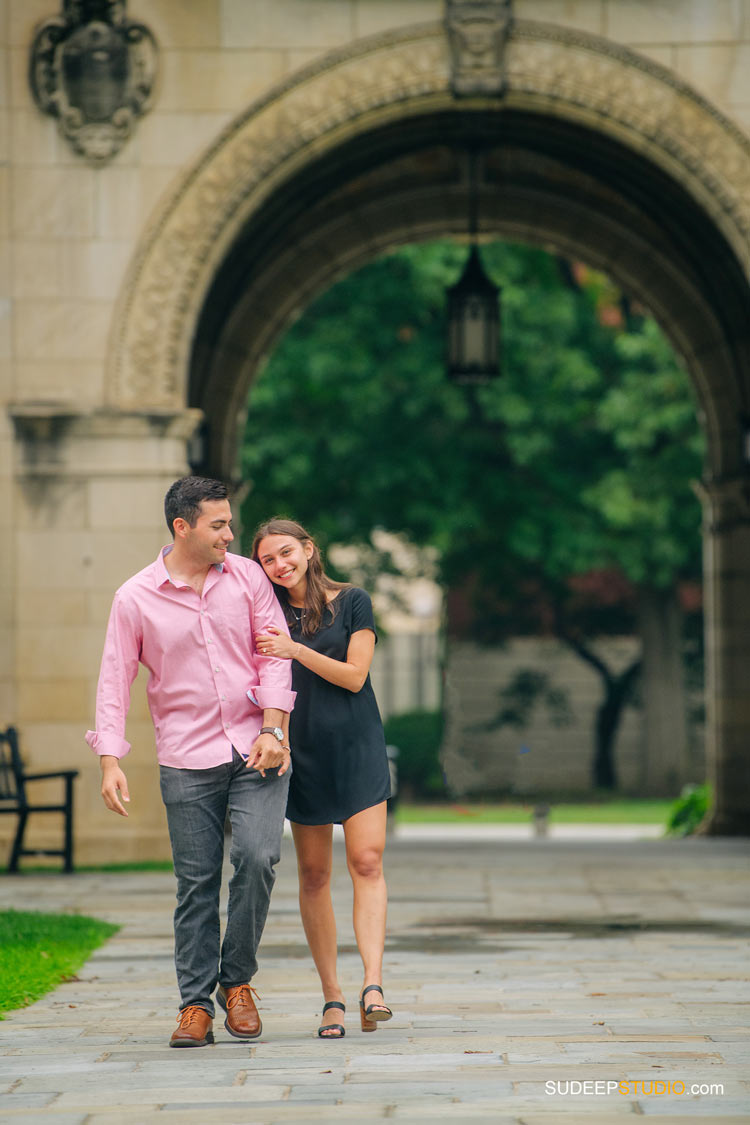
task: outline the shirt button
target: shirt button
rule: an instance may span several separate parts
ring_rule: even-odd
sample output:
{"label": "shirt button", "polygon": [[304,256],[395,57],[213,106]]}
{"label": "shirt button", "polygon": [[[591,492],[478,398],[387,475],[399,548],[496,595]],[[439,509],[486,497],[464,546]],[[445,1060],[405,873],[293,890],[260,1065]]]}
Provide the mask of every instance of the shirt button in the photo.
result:
{"label": "shirt button", "polygon": [[215,672],[219,672],[221,670],[219,666],[216,666],[215,668]]}

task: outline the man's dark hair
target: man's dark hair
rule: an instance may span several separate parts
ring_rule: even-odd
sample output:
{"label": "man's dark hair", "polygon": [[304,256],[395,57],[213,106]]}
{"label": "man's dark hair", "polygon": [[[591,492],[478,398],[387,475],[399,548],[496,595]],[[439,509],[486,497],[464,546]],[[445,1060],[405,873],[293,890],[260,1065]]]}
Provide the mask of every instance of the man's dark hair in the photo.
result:
{"label": "man's dark hair", "polygon": [[170,532],[174,538],[174,520],[179,517],[193,527],[199,517],[201,502],[228,499],[228,488],[222,481],[190,475],[179,479],[172,484],[166,494],[164,504],[165,518]]}

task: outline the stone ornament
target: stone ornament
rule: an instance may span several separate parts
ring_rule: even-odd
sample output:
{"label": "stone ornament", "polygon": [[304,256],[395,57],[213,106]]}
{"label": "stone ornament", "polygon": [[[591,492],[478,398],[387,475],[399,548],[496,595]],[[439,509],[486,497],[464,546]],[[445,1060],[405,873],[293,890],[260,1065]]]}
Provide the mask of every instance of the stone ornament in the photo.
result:
{"label": "stone ornament", "polygon": [[447,0],[445,21],[451,54],[451,86],[455,96],[500,95],[505,91],[504,55],[510,28],[512,0]]}
{"label": "stone ornament", "polygon": [[713,536],[730,534],[738,529],[750,526],[750,481],[746,475],[727,479],[705,479],[692,484],[703,506],[705,530]]}
{"label": "stone ornament", "polygon": [[132,21],[126,16],[126,0],[63,0],[63,14],[48,19],[38,26],[31,48],[29,79],[34,100],[39,108],[57,119],[60,132],[76,152],[94,164],[103,164],[115,155],[131,135],[138,118],[149,109],[156,72],[158,47],[152,33],[143,23]]}
{"label": "stone ornament", "polygon": [[[382,33],[343,47],[300,70],[237,117],[188,171],[142,235],[116,306],[107,370],[107,402],[124,410],[139,404],[177,407],[185,401],[190,344],[199,310],[220,261],[251,215],[300,167],[362,131],[416,114],[455,109],[449,40],[445,24],[436,22]],[[673,73],[648,59],[601,37],[532,21],[513,20],[504,55],[505,92],[503,99],[478,94],[460,104],[489,111],[517,107],[590,125],[630,147],[679,180],[723,232],[740,261],[750,269],[750,142],[739,129]]]}

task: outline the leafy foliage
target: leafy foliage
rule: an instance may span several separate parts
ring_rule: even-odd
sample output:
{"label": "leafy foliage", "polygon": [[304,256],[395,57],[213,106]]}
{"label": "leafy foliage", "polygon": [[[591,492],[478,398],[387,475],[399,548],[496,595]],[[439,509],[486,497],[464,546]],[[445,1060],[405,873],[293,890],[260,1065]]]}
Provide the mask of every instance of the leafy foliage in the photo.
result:
{"label": "leafy foliage", "polygon": [[520,668],[513,676],[508,684],[502,687],[498,694],[499,708],[494,718],[482,726],[487,730],[495,730],[506,726],[522,728],[526,725],[536,704],[541,702],[545,705],[549,720],[553,726],[560,728],[571,724],[572,718],[567,692],[554,686],[548,674],[531,668]]}
{"label": "leafy foliage", "polygon": [[397,761],[399,798],[403,789],[409,797],[427,799],[445,795],[445,786],[439,755],[443,734],[443,717],[439,711],[412,711],[389,717],[384,725],[387,744],[396,746],[399,750]]}
{"label": "leafy foliage", "polygon": [[243,455],[244,476],[253,484],[243,512],[247,532],[271,514],[287,514],[309,524],[322,541],[367,542],[375,526],[438,548],[443,580],[451,586],[476,573],[483,591],[518,590],[519,581],[536,577],[548,586],[594,570],[616,571],[632,582],[665,586],[699,572],[699,504],[689,484],[701,471],[703,443],[688,380],[653,320],[630,314],[630,324],[610,325],[613,296],[601,276],[578,269],[578,278],[543,251],[498,242],[482,249],[487,269],[502,286],[504,350],[502,379],[474,391],[450,385],[444,371],[444,289],[458,276],[466,251],[447,241],[406,248],[349,276],[318,299],[285,336],[252,392]]}
{"label": "leafy foliage", "polygon": [[666,828],[666,834],[674,836],[687,836],[695,833],[707,815],[712,803],[712,791],[708,782],[698,785],[689,785],[684,787],[679,798],[674,803],[669,812]]}

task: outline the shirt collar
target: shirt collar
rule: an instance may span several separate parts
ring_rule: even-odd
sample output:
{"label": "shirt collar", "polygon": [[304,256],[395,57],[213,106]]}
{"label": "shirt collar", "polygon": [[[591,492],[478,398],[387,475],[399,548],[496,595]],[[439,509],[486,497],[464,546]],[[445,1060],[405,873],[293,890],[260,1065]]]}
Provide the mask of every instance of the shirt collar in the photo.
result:
{"label": "shirt collar", "polygon": [[161,587],[165,583],[172,581],[164,563],[164,558],[172,549],[172,545],[170,544],[162,548],[154,564],[156,586]]}
{"label": "shirt collar", "polygon": [[[164,560],[167,554],[171,552],[173,548],[173,544],[168,544],[161,549],[157,558],[154,563],[155,573],[155,579],[157,588],[162,586],[166,583],[173,583],[165,564]],[[222,574],[225,567],[225,562],[213,564],[213,569]]]}

